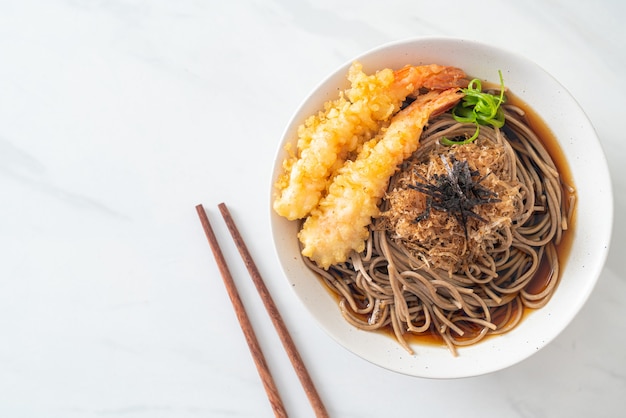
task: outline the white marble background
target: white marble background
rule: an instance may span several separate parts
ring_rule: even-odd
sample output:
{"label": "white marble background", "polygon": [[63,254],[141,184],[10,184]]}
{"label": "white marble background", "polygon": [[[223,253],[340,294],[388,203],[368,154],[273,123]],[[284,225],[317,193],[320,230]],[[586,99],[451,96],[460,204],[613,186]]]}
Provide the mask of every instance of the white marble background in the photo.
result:
{"label": "white marble background", "polygon": [[[626,54],[626,2],[619,0],[444,1],[388,0],[382,2],[262,0],[231,1],[65,0],[0,0],[0,417],[129,417],[270,417],[272,413],[193,208],[199,202],[211,210],[217,234],[227,243],[228,235],[214,206],[225,200],[238,221],[261,270],[332,416],[349,418],[422,416],[505,417],[616,417],[624,414],[626,387],[626,277],[622,263],[625,248],[626,138],[623,133]],[[334,343],[304,310],[283,278],[271,246],[267,213],[270,170],[278,139],[296,106],[321,79],[346,60],[388,41],[424,35],[456,36],[487,42],[526,55],[558,78],[582,104],[595,126],[607,155],[614,184],[616,217],[611,251],[595,292],[575,320],[553,343],[526,361],[501,372],[470,379],[447,381],[419,379],[393,373],[361,360]],[[313,414],[232,245],[224,246],[232,267],[290,414],[299,418]]]}

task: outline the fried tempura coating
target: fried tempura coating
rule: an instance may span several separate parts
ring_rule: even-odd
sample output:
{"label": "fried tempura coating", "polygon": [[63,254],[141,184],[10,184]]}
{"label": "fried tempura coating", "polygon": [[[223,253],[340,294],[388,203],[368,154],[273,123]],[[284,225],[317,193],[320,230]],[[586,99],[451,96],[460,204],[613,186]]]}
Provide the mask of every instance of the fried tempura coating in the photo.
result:
{"label": "fried tempura coating", "polygon": [[417,149],[421,132],[431,116],[445,111],[458,102],[463,96],[457,87],[442,92],[432,91],[420,96],[412,103],[393,117],[389,126],[376,137],[366,143],[355,160],[348,161],[339,169],[330,186],[327,194],[306,220],[298,236],[303,246],[302,254],[308,257],[321,267],[327,269],[330,265],[346,261],[352,251],[361,252],[364,248],[364,243],[369,234],[368,227],[373,217],[379,214],[378,205],[386,190],[389,180],[403,160],[407,158]]}
{"label": "fried tempura coating", "polygon": [[316,206],[327,190],[333,176],[343,165],[349,155],[359,149],[366,141],[370,140],[391,117],[399,111],[404,100],[421,88],[440,89],[463,86],[466,82],[464,72],[460,69],[433,64],[420,66],[407,66],[395,72],[390,69],[384,69],[372,75],[365,74],[360,63],[354,62],[347,75],[352,87],[341,93],[338,99],[326,103],[323,111],[316,115],[310,116],[298,130],[297,150],[292,150],[293,155],[283,162],[283,172],[276,184],[277,195],[273,205],[275,211],[280,215],[292,220],[306,217]]}

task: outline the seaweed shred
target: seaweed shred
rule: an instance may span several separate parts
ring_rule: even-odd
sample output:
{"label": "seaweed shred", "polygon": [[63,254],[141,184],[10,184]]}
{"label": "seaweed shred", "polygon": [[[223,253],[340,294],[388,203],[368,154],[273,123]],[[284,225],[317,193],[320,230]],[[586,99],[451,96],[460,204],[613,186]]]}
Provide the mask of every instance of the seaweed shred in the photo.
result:
{"label": "seaweed shred", "polygon": [[426,195],[426,209],[415,218],[415,223],[428,218],[432,209],[437,210],[451,214],[463,228],[466,240],[468,239],[467,221],[470,217],[483,222],[488,222],[472,209],[479,205],[501,202],[496,193],[480,185],[484,178],[479,176],[478,170],[471,170],[466,160],[458,161],[452,154],[451,163],[445,156],[441,154],[440,158],[446,170],[446,174],[434,174],[430,183],[426,182],[418,182],[407,186]]}

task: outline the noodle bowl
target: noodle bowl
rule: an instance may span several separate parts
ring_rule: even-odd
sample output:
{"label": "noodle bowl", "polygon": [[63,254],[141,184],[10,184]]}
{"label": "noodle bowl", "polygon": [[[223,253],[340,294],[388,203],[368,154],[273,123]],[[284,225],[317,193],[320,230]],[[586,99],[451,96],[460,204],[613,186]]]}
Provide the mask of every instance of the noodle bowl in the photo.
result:
{"label": "noodle bowl", "polygon": [[[535,199],[534,207],[545,206],[548,217],[530,216],[533,220],[522,228],[519,224],[529,200],[523,198],[521,206],[514,202],[516,223],[491,237],[495,248],[499,242],[518,242],[519,258],[532,257],[532,252],[521,249],[536,246],[522,240],[538,241],[551,235],[555,244],[544,247],[541,264],[533,263],[525,271],[539,268],[539,280],[515,273],[507,284],[494,281],[488,273],[493,263],[501,277],[506,275],[504,259],[512,259],[505,253],[485,258],[476,258],[468,271],[481,282],[473,288],[488,309],[458,289],[464,283],[457,272],[450,273],[447,268],[433,268],[434,259],[415,255],[416,249],[426,254],[428,250],[388,232],[388,218],[378,217],[372,225],[365,250],[358,256],[327,270],[313,271],[302,256],[298,235],[302,222],[286,220],[270,208],[271,230],[277,256],[290,287],[306,309],[327,334],[355,355],[387,369],[414,376],[437,378],[454,378],[480,375],[508,367],[529,357],[551,342],[574,318],[588,298],[596,283],[608,251],[612,221],[612,192],[606,162],[595,132],[587,117],[564,87],[534,63],[509,52],[471,41],[454,39],[424,38],[388,44],[356,57],[368,74],[380,69],[434,63],[459,67],[472,77],[493,81],[498,69],[502,70],[507,90],[514,93],[520,102],[509,100],[506,105],[528,104],[527,115],[536,131],[535,115],[539,115],[558,144],[544,144],[552,157],[565,182],[559,202],[551,197],[545,202]],[[298,128],[308,116],[314,114],[348,85],[346,74],[353,60],[349,61],[317,86],[294,113],[283,134],[276,156],[269,197],[273,203],[276,182],[283,169],[282,163],[287,155],[286,146],[295,146]],[[528,174],[511,187],[525,188],[525,184],[541,184],[541,190],[552,187],[543,173],[553,171],[549,163],[542,165],[542,152],[527,151],[514,139],[513,122],[499,131],[509,140],[516,159],[537,159],[538,163],[529,164],[537,175],[515,164],[516,178]],[[452,139],[453,134],[442,132],[452,126],[441,116],[431,120],[423,134],[418,154],[430,148],[428,136],[438,133]],[[432,345],[431,336],[416,338],[406,332],[410,325],[414,329],[430,327],[441,341]],[[388,190],[409,188],[415,180],[425,184],[433,180],[417,178],[406,180],[396,177]],[[548,262],[556,256],[568,259],[550,276]],[[450,312],[463,313],[463,304],[476,318],[471,321],[450,316]],[[576,225],[562,235],[559,231],[562,221],[568,222],[573,217]],[[393,261],[394,279],[388,280],[385,253]],[[569,188],[575,186],[575,213],[570,213]],[[422,309],[418,300],[438,302],[437,308]],[[515,107],[507,107],[508,116],[523,121]],[[394,291],[398,294],[410,293],[402,305],[393,298]],[[480,136],[492,136],[495,131],[482,126]],[[494,333],[491,324],[504,333],[492,337],[482,336]],[[384,200],[382,208],[385,212],[392,202]],[[436,221],[435,211],[431,211],[429,221]],[[485,310],[490,310],[490,319],[483,319]],[[524,290],[511,292],[519,284]],[[457,356],[450,355],[450,350],[459,351]],[[461,337],[452,325],[462,330]],[[433,135],[432,144],[439,140]],[[394,325],[399,335],[393,334]]]}

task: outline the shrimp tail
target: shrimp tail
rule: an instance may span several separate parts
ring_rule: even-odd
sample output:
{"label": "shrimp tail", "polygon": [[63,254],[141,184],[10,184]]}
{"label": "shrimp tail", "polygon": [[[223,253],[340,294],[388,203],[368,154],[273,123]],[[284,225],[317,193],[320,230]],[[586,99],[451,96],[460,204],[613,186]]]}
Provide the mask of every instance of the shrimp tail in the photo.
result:
{"label": "shrimp tail", "polygon": [[421,87],[429,90],[444,90],[452,88],[462,88],[467,87],[469,81],[464,71],[455,67],[444,66],[436,64],[428,64],[430,65],[414,66],[408,65],[394,72],[395,80],[394,87],[400,92],[405,94],[405,96],[415,96]]}

